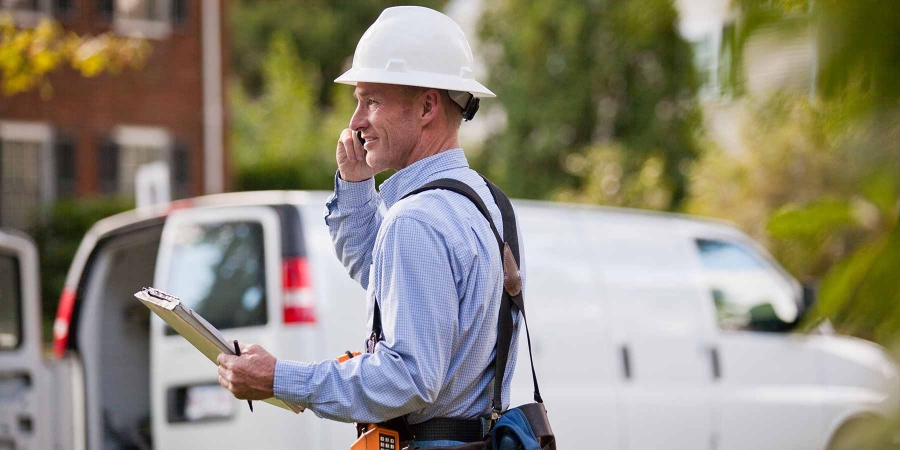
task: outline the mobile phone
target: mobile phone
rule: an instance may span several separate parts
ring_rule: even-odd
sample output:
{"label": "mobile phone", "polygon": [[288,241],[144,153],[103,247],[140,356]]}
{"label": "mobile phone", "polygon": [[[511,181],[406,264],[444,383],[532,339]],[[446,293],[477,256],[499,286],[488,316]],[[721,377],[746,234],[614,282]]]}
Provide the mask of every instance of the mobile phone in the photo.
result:
{"label": "mobile phone", "polygon": [[365,144],[365,140],[362,136],[362,135],[361,131],[357,131],[356,136],[360,143],[364,146]]}

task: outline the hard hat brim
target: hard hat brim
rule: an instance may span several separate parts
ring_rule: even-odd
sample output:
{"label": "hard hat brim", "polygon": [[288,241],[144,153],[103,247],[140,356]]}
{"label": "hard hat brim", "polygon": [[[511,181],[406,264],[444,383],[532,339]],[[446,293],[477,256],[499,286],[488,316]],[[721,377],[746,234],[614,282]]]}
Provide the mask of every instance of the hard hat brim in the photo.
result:
{"label": "hard hat brim", "polygon": [[357,67],[349,70],[333,81],[337,83],[355,85],[359,82],[379,83],[412,86],[469,92],[476,97],[487,98],[497,97],[494,93],[478,82],[473,79],[468,79],[450,75],[411,71],[398,72],[380,69],[364,68]]}

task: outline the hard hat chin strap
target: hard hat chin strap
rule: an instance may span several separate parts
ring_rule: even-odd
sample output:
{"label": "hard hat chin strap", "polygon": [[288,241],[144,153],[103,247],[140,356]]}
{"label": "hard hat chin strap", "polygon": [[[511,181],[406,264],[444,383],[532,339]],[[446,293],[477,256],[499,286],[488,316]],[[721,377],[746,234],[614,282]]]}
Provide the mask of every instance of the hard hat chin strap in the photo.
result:
{"label": "hard hat chin strap", "polygon": [[460,91],[448,90],[449,97],[463,109],[463,121],[471,121],[475,114],[479,110],[480,99],[469,93],[470,92]]}

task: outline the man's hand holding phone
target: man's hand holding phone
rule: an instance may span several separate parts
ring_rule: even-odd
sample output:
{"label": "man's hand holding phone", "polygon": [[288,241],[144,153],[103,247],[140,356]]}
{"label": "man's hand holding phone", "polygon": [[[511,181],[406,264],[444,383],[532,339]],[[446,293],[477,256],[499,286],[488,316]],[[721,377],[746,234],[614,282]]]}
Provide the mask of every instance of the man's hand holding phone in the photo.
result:
{"label": "man's hand holding phone", "polygon": [[369,166],[366,161],[366,152],[360,139],[356,133],[348,128],[342,131],[337,145],[336,158],[341,178],[346,181],[355,182],[366,180],[373,177],[379,171]]}

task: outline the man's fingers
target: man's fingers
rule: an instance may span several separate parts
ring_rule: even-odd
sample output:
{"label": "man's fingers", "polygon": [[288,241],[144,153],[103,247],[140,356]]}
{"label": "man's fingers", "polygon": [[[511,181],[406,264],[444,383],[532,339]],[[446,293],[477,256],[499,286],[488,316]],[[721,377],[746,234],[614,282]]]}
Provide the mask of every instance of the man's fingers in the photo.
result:
{"label": "man's fingers", "polygon": [[354,162],[358,162],[360,159],[358,153],[354,146],[359,144],[355,140],[354,134],[351,132],[348,136],[344,143],[349,159]]}
{"label": "man's fingers", "polygon": [[223,376],[219,376],[218,381],[221,386],[229,391],[233,393],[233,386],[231,382],[224,377]]}
{"label": "man's fingers", "polygon": [[217,362],[221,368],[221,366],[225,366],[226,368],[230,368],[234,364],[239,357],[222,353],[217,356]]}
{"label": "man's fingers", "polygon": [[359,139],[356,132],[352,133],[352,139],[353,149],[357,157],[357,160],[361,161],[365,161],[365,156],[366,156],[364,147],[362,143]]}
{"label": "man's fingers", "polygon": [[354,153],[351,140],[352,136],[352,132],[348,129],[344,129],[341,133],[338,143],[338,157],[342,153],[351,161],[355,162],[356,160],[355,153]]}

